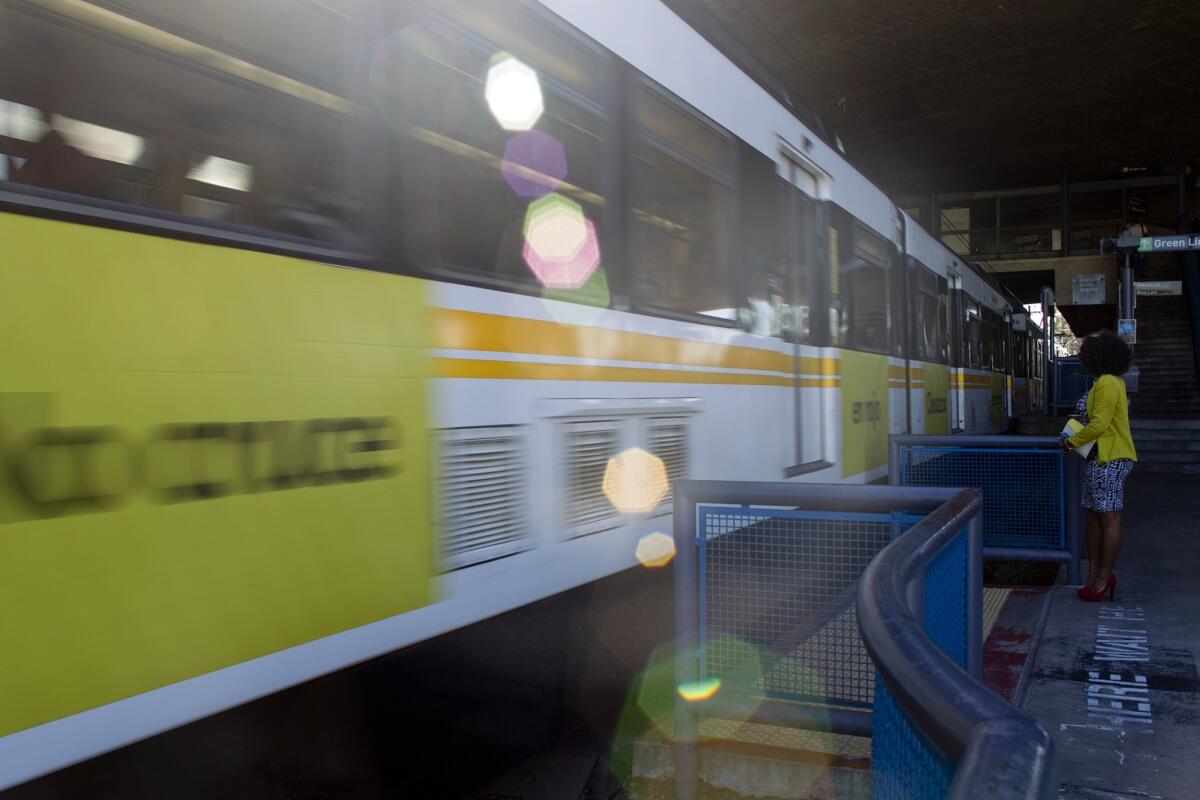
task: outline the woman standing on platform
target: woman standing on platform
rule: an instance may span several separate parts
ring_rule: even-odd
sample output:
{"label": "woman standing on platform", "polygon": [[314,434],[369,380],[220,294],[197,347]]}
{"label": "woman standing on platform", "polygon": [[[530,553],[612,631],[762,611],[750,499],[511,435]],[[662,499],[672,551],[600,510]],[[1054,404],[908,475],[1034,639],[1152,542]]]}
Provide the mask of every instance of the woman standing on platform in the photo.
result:
{"label": "woman standing on platform", "polygon": [[1124,483],[1137,459],[1129,424],[1128,403],[1123,376],[1130,366],[1131,354],[1128,345],[1114,333],[1105,330],[1084,338],[1079,354],[1082,367],[1096,380],[1086,397],[1084,427],[1073,436],[1063,435],[1063,448],[1069,451],[1095,441],[1088,455],[1082,495],[1087,517],[1086,533],[1089,568],[1088,582],[1077,591],[1082,599],[1098,603],[1107,592],[1110,599],[1114,596],[1117,578],[1113,568],[1122,543],[1121,517]]}

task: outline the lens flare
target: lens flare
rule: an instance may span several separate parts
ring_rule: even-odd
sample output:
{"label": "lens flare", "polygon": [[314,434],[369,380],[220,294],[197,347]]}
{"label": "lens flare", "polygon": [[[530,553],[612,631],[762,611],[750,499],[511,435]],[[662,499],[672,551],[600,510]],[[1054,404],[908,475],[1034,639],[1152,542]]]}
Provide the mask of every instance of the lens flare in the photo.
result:
{"label": "lens flare", "polygon": [[550,194],[531,202],[527,211],[524,230],[525,240],[523,255],[526,264],[545,287],[557,289],[578,289],[586,283],[600,263],[600,247],[594,224],[584,216],[582,206],[559,194]]}
{"label": "lens flare", "polygon": [[540,257],[551,260],[568,260],[577,255],[587,243],[587,221],[580,204],[560,194],[550,194],[529,204],[526,214],[524,230],[527,245],[533,248]]}
{"label": "lens flare", "polygon": [[669,490],[669,481],[663,460],[640,448],[632,448],[621,453],[609,460],[603,481],[603,491],[617,511],[628,513],[646,513],[655,509]]}
{"label": "lens flare", "polygon": [[510,188],[521,198],[536,199],[556,190],[568,174],[568,165],[565,150],[561,142],[552,136],[539,130],[534,129],[516,135],[506,143],[501,171]]}
{"label": "lens flare", "polygon": [[[602,267],[596,269],[584,284],[576,289],[559,289],[548,287],[543,288],[542,293],[543,306],[549,316],[561,325],[593,325],[600,318],[612,301],[605,271]],[[610,356],[606,354],[596,354],[589,351],[589,355],[597,358]],[[617,349],[614,343],[614,354]]]}
{"label": "lens flare", "polygon": [[485,96],[489,109],[501,127],[509,131],[528,131],[536,124],[544,110],[543,98],[537,74],[532,68],[510,55],[504,54],[498,56],[488,71],[485,89]]}
{"label": "lens flare", "polygon": [[675,554],[675,545],[672,537],[660,532],[656,532],[646,535],[640,539],[636,548],[636,557],[642,565],[651,568],[656,568],[665,566],[671,562]]}
{"label": "lens flare", "polygon": [[713,697],[720,688],[721,682],[719,678],[708,678],[692,682],[684,683],[677,686],[677,692],[683,699],[689,702],[697,702],[707,700]]}

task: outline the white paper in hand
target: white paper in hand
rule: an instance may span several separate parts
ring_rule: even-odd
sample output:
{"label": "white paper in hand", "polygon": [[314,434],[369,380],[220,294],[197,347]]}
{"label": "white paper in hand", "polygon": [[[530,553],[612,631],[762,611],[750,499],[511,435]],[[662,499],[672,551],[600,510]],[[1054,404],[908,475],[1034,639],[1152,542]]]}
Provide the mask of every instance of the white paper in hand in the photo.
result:
{"label": "white paper in hand", "polygon": [[[1073,436],[1083,429],[1084,425],[1076,419],[1069,419],[1063,429],[1063,433]],[[1073,449],[1073,450],[1086,460],[1096,442],[1092,441]]]}

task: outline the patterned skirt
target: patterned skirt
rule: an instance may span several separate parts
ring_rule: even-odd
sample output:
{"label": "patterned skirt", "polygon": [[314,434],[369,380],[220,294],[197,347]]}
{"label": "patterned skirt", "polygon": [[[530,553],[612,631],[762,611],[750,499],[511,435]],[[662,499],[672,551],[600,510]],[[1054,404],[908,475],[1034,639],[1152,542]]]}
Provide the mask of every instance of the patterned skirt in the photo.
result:
{"label": "patterned skirt", "polygon": [[1123,509],[1123,489],[1125,481],[1133,468],[1134,462],[1128,459],[1120,459],[1101,464],[1094,460],[1088,460],[1084,477],[1082,505],[1086,509],[1097,512],[1119,511]]}

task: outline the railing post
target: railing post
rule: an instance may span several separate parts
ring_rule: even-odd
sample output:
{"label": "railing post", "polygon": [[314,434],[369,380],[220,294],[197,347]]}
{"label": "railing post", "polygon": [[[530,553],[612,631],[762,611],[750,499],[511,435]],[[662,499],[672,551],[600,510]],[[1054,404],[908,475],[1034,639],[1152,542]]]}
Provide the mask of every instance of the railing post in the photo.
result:
{"label": "railing post", "polygon": [[1084,521],[1081,504],[1081,498],[1084,460],[1065,453],[1063,457],[1067,462],[1063,477],[1066,483],[1063,500],[1067,505],[1065,511],[1065,528],[1064,534],[1066,548],[1071,555],[1067,563],[1068,571],[1067,585],[1076,585],[1081,583],[1081,541]]}
{"label": "railing post", "polygon": [[892,435],[889,439],[889,450],[888,471],[889,485],[894,486],[901,486],[901,464],[900,460],[901,454],[901,445]]}
{"label": "railing post", "polygon": [[982,679],[983,632],[983,534],[982,511],[972,517],[967,528],[968,543],[967,552],[967,579],[966,584],[967,594],[966,603],[967,621],[966,664],[968,673],[978,679]]}
{"label": "railing post", "polygon": [[[674,495],[673,532],[676,553],[674,561],[675,646],[674,654],[675,687],[698,680],[697,648],[699,628],[698,595],[699,588],[696,504],[682,482],[676,482]],[[680,702],[676,692],[675,703],[673,749],[676,800],[694,800],[697,788],[698,761],[696,748],[697,726],[696,716],[689,703]]]}

